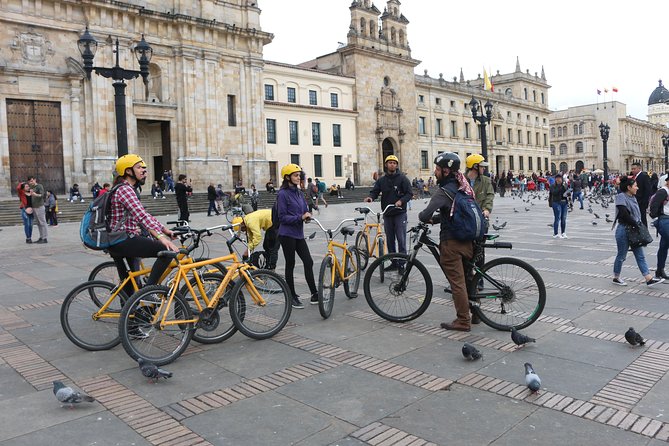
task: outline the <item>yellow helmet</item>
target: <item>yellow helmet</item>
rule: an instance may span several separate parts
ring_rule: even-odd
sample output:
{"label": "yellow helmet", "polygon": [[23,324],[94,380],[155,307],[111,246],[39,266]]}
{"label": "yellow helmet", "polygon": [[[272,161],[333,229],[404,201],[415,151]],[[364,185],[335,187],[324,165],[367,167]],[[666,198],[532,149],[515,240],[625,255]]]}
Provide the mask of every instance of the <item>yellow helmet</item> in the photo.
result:
{"label": "yellow helmet", "polygon": [[303,170],[302,169],[299,165],[295,164],[289,164],[281,168],[281,176],[283,179],[287,175],[289,176],[296,172],[300,172]]}
{"label": "yellow helmet", "polygon": [[394,161],[398,163],[399,165],[399,160],[397,156],[393,155],[389,155],[385,158],[384,163],[384,164],[388,162],[389,161]]}
{"label": "yellow helmet", "polygon": [[234,217],[231,223],[234,226],[232,227],[243,224],[244,222],[243,218],[239,216],[235,217]]}
{"label": "yellow helmet", "polygon": [[472,169],[474,165],[484,166],[488,166],[488,164],[483,156],[479,154],[470,154],[466,159],[466,166],[468,169]]}
{"label": "yellow helmet", "polygon": [[141,157],[135,154],[127,154],[122,156],[116,161],[115,170],[119,176],[124,176],[126,168],[131,168],[138,163],[142,163],[142,167],[146,167],[146,165]]}

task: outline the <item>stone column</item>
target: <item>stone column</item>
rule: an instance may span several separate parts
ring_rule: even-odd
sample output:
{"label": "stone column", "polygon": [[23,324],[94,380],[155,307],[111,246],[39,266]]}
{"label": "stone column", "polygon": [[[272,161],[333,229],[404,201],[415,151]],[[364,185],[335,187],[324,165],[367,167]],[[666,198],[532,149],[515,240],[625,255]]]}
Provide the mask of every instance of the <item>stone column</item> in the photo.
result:
{"label": "stone column", "polygon": [[81,142],[82,142],[81,133],[82,132],[81,123],[80,97],[81,93],[81,80],[77,79],[73,79],[70,83],[71,91],[70,90],[71,125],[72,137],[71,135],[72,149],[72,153],[74,164],[74,170],[73,174],[76,176],[83,175],[83,158]]}

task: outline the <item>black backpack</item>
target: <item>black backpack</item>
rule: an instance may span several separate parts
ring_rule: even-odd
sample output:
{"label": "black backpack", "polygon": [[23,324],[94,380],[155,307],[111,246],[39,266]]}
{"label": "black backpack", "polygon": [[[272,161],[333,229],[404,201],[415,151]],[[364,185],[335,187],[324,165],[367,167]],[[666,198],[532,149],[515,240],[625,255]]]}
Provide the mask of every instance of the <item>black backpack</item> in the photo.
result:
{"label": "black backpack", "polygon": [[452,206],[453,210],[452,215],[452,219],[449,214],[441,217],[448,219],[450,232],[453,238],[457,240],[468,241],[478,240],[484,237],[487,229],[487,223],[480,207],[473,197],[460,190],[459,189],[453,197],[445,188],[441,187],[447,196],[453,200]]}

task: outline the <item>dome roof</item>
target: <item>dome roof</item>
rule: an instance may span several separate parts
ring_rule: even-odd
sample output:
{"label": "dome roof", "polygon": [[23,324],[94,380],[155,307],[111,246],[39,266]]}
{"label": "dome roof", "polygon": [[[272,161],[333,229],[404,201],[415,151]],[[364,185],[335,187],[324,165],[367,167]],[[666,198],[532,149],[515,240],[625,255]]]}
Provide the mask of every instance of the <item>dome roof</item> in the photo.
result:
{"label": "dome roof", "polygon": [[659,85],[651,94],[648,101],[648,106],[655,104],[665,103],[669,103],[669,91],[662,84],[663,81],[659,80]]}

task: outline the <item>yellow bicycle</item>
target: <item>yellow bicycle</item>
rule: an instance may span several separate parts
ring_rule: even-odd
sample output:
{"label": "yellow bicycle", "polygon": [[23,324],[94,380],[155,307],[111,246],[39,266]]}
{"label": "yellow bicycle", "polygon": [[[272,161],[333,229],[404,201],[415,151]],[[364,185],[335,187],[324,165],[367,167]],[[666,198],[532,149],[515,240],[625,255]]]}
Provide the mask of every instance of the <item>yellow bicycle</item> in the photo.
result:
{"label": "yellow bicycle", "polygon": [[[368,264],[370,257],[379,258],[383,256],[387,250],[386,247],[385,237],[382,220],[382,217],[387,210],[395,207],[393,204],[386,206],[383,212],[376,213],[370,207],[358,207],[354,210],[364,215],[365,222],[364,226],[356,237],[355,246],[360,254],[361,266],[361,270],[365,270]],[[370,213],[376,217],[376,223],[371,223],[367,221]]]}
{"label": "yellow bicycle", "polygon": [[[326,235],[328,243],[327,252],[321,264],[318,282],[318,305],[321,316],[325,319],[330,317],[334,304],[335,289],[343,282],[345,294],[350,298],[356,298],[360,280],[360,256],[356,248],[348,246],[346,240],[348,236],[352,236],[355,232],[354,228],[347,226],[341,227],[347,222],[352,222],[357,225],[357,221],[364,221],[364,216],[353,219],[345,219],[334,229],[325,229],[317,219],[312,218],[307,222],[315,222]],[[343,236],[343,243],[333,241],[338,230]],[[341,262],[338,258],[336,250],[341,250]]]}

